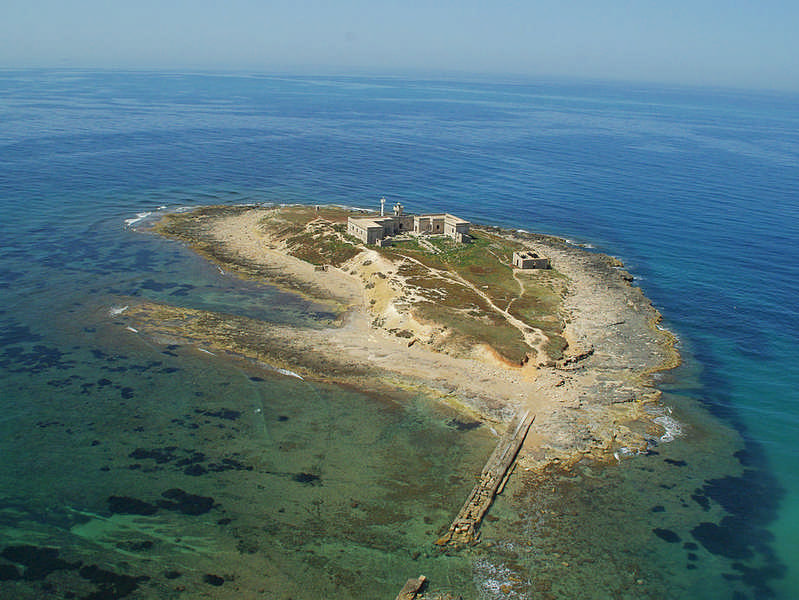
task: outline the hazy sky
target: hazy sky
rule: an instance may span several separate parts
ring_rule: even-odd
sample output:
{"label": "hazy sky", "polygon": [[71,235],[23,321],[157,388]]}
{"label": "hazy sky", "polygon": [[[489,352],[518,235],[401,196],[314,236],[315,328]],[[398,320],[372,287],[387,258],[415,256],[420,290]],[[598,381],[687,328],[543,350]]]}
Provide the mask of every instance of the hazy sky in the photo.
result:
{"label": "hazy sky", "polygon": [[777,88],[799,90],[799,0],[430,0],[126,0],[3,0],[0,10],[0,67],[53,66],[117,68],[216,69],[389,72],[414,70],[568,76]]}

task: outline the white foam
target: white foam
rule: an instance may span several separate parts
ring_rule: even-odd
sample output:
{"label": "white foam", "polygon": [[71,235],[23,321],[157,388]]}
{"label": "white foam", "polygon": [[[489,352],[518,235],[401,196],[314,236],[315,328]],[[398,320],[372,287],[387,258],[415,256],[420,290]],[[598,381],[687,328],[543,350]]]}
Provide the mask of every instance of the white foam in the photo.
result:
{"label": "white foam", "polygon": [[520,583],[519,573],[502,564],[497,564],[485,559],[477,559],[473,567],[473,574],[475,583],[481,598],[488,599],[496,599],[521,598],[528,597],[514,590]]}
{"label": "white foam", "polygon": [[148,217],[152,215],[152,212],[147,212],[137,213],[136,217],[127,219],[124,222],[126,227],[129,228],[142,221]]}
{"label": "white foam", "polygon": [[292,371],[285,369],[279,368],[275,368],[275,372],[276,371],[281,374],[288,376],[297,378],[301,380],[305,379],[300,375]]}
{"label": "white foam", "polygon": [[663,435],[660,437],[660,441],[664,443],[673,441],[674,439],[683,435],[682,425],[675,419],[668,415],[663,415],[653,419],[653,422],[661,426],[665,430]]}
{"label": "white foam", "polygon": [[594,248],[596,247],[589,243],[585,243],[577,242],[573,240],[566,238],[564,238],[564,242],[575,247],[587,249],[596,249]]}
{"label": "white foam", "polygon": [[216,356],[214,353],[209,351],[202,348],[198,348],[198,350],[204,353],[208,354],[212,356]]}
{"label": "white foam", "polygon": [[138,330],[132,327],[128,326],[127,325],[126,329],[134,333],[138,333]]}
{"label": "white foam", "polygon": [[120,307],[116,306],[112,306],[109,310],[109,315],[113,317],[117,316],[125,312],[129,307],[127,304],[126,306]]}

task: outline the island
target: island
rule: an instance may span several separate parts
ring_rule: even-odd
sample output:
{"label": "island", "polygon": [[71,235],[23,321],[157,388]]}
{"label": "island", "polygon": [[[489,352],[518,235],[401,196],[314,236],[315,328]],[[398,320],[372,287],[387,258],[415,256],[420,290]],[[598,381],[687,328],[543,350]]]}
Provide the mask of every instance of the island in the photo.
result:
{"label": "island", "polygon": [[187,340],[212,350],[252,359],[288,375],[373,390],[411,390],[432,396],[458,411],[464,423],[486,423],[501,433],[524,414],[535,420],[519,452],[518,466],[533,474],[569,468],[583,459],[611,461],[643,451],[666,432],[656,418],[660,392],[654,387],[653,374],[680,364],[674,336],[659,325],[661,316],[618,260],[551,236],[478,225],[451,214],[406,215],[399,204],[388,217],[383,202],[377,211],[334,206],[284,205],[213,206],[165,214],[150,230],[183,242],[215,264],[226,275],[253,279],[301,295],[320,309],[314,327],[269,323],[249,318],[145,301],[130,306],[124,315],[129,325],[159,341]]}

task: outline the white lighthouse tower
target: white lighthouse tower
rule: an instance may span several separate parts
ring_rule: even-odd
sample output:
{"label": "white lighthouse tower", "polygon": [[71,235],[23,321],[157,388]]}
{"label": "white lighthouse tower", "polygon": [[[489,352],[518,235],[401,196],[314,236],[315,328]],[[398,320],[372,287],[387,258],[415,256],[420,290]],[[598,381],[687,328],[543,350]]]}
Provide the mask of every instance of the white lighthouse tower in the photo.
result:
{"label": "white lighthouse tower", "polygon": [[385,216],[384,213],[386,200],[385,197],[382,197],[380,201],[381,207],[380,215],[381,217]]}

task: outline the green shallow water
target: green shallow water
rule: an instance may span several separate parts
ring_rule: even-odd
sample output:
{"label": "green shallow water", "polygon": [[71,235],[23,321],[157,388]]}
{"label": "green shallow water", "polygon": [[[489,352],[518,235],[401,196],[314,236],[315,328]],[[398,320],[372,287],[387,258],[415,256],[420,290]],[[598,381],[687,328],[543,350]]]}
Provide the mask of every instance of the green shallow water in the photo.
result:
{"label": "green shallow water", "polygon": [[[205,354],[189,346],[156,346],[106,318],[68,333],[20,343],[26,368],[5,381],[5,392],[29,399],[27,406],[5,411],[0,426],[0,454],[0,481],[7,482],[0,497],[0,536],[6,555],[29,579],[0,581],[5,598],[82,597],[105,590],[123,598],[121,583],[92,581],[90,565],[137,580],[134,598],[196,597],[343,598],[392,598],[407,578],[424,572],[440,588],[470,591],[472,576],[469,557],[441,555],[432,546],[441,528],[447,526],[493,446],[495,437],[484,427],[464,432],[451,423],[457,414],[420,396],[398,393],[393,399],[335,386],[312,384],[244,361]],[[8,547],[59,548],[58,557],[19,560]]]}

